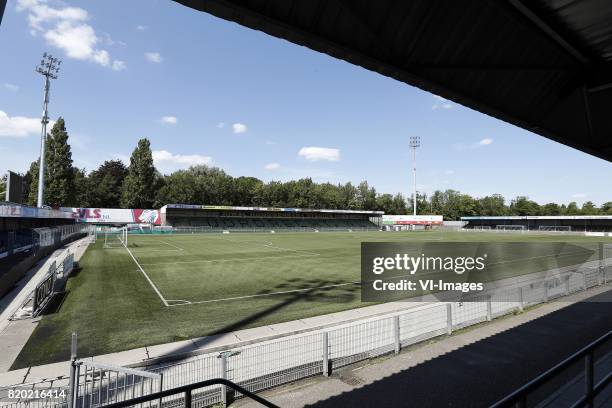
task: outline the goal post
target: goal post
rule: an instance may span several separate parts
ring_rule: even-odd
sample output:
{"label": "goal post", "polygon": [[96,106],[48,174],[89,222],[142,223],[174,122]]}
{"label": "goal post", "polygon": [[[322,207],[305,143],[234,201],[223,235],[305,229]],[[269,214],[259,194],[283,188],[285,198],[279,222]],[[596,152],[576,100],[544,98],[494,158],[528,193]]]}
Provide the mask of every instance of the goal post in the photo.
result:
{"label": "goal post", "polygon": [[525,231],[526,229],[527,228],[523,225],[496,225],[496,231]]}
{"label": "goal post", "polygon": [[571,232],[572,230],[571,226],[539,226],[539,231],[546,232]]}
{"label": "goal post", "polygon": [[122,227],[120,228],[109,228],[105,229],[104,234],[104,248],[110,249],[115,248],[120,248],[124,247],[127,248],[128,242],[128,231],[127,227]]}

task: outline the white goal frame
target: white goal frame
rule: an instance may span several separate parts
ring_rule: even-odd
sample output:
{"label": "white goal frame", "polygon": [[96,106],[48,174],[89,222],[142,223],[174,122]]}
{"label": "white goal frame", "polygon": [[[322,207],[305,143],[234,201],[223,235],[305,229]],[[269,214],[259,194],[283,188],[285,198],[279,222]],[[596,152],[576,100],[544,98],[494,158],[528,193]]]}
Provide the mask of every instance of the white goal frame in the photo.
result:
{"label": "white goal frame", "polygon": [[571,226],[539,226],[539,231],[542,232],[571,232],[572,230]]}
{"label": "white goal frame", "polygon": [[526,226],[522,225],[496,225],[496,231],[518,231],[522,232],[526,231]]}
{"label": "white goal frame", "polygon": [[117,230],[109,229],[105,229],[104,234],[104,249],[123,248],[127,248],[128,244],[128,227],[122,227]]}

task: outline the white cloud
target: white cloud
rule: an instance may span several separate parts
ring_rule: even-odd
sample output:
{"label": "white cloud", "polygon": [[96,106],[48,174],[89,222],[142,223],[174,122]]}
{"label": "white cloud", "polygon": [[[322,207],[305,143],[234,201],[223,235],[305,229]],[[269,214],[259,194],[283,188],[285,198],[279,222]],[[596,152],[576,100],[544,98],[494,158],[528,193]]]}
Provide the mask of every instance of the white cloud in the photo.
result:
{"label": "white cloud", "polygon": [[332,161],[338,161],[340,158],[340,154],[339,149],[332,148],[316,147],[303,147],[299,150],[298,155],[309,161],[317,161],[321,160]]}
{"label": "white cloud", "polygon": [[30,33],[34,36],[41,34],[48,44],[64,51],[67,57],[79,60],[84,60],[115,69],[115,65],[108,51],[95,47],[99,43],[105,43],[109,45],[112,40],[108,34],[98,37],[93,27],[87,23],[89,15],[85,9],[74,7],[55,8],[48,6],[47,2],[42,0],[18,0],[17,11],[27,11]]}
{"label": "white cloud", "polygon": [[225,127],[225,123],[224,122],[220,122],[215,126],[220,129],[221,129]]}
{"label": "white cloud", "polygon": [[195,154],[189,155],[173,154],[165,150],[157,150],[152,152],[154,163],[157,168],[163,172],[171,171],[196,165],[209,165],[212,161],[212,157]]}
{"label": "white cloud", "polygon": [[437,95],[432,95],[435,100],[434,106],[433,104],[431,109],[435,110],[440,109],[450,109],[455,105],[448,100],[442,97]]}
{"label": "white cloud", "polygon": [[177,119],[175,116],[163,116],[160,121],[165,124],[176,124],[178,120]]}
{"label": "white cloud", "polygon": [[238,134],[247,132],[248,128],[247,125],[240,123],[233,123],[232,126],[233,133]]}
{"label": "white cloud", "polygon": [[280,168],[280,164],[276,163],[270,163],[264,166],[265,171],[266,170],[275,170]]}
{"label": "white cloud", "polygon": [[9,90],[15,92],[19,90],[19,86],[14,84],[8,83],[4,83],[4,87]]}
{"label": "white cloud", "polygon": [[120,71],[126,69],[126,64],[124,61],[118,60],[114,60],[112,65],[112,69],[116,71]]}
{"label": "white cloud", "polygon": [[136,28],[136,30],[140,31],[144,31],[148,29],[148,27],[144,25],[137,25]]}
{"label": "white cloud", "polygon": [[493,139],[491,138],[485,138],[481,140],[478,143],[479,146],[484,146],[491,145],[493,143]]}
{"label": "white cloud", "polygon": [[[26,137],[32,134],[37,134],[41,132],[41,118],[31,118],[20,116],[9,117],[4,111],[0,111],[0,137]],[[53,126],[51,124],[47,126]]]}
{"label": "white cloud", "polygon": [[145,53],[145,58],[149,61],[155,63],[160,63],[164,60],[163,59],[160,53],[156,52],[149,52]]}

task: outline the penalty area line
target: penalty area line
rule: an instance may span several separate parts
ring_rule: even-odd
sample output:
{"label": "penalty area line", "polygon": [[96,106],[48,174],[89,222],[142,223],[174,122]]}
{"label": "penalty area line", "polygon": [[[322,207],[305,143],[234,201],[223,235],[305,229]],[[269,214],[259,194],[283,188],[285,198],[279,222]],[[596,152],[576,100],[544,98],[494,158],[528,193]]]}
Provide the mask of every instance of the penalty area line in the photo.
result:
{"label": "penalty area line", "polygon": [[352,285],[357,285],[361,284],[360,280],[355,282],[351,282],[339,284],[326,285],[322,286],[299,289],[260,294],[242,296],[225,298],[215,299],[200,301],[195,301],[175,300],[181,302],[187,302],[185,303],[169,304],[168,307],[182,306],[194,304],[198,304],[215,303],[227,301],[246,299],[279,295],[302,292],[321,289]]}
{"label": "penalty area line", "polygon": [[147,274],[131,252],[128,247],[125,247],[126,250],[138,267],[140,271],[141,271],[145,278],[156,293],[165,306],[169,307],[170,306],[159,290]]}

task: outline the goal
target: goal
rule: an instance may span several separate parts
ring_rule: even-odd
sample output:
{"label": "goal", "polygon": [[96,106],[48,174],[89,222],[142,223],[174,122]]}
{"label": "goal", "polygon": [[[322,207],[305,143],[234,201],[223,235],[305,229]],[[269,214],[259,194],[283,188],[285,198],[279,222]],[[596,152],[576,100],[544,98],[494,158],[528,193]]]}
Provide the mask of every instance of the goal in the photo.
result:
{"label": "goal", "polygon": [[571,226],[539,226],[539,231],[548,232],[570,232],[572,231]]}
{"label": "goal", "polygon": [[526,229],[526,227],[522,225],[496,225],[496,230],[499,231],[525,231]]}
{"label": "goal", "polygon": [[127,247],[128,243],[128,230],[126,226],[121,228],[109,228],[104,231],[104,248],[110,249],[114,248],[118,248]]}
{"label": "goal", "polygon": [[474,226],[472,229],[476,231],[480,231],[491,230],[491,226]]}

